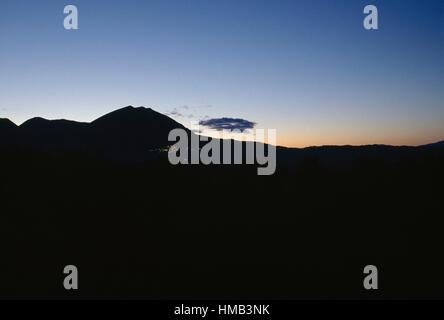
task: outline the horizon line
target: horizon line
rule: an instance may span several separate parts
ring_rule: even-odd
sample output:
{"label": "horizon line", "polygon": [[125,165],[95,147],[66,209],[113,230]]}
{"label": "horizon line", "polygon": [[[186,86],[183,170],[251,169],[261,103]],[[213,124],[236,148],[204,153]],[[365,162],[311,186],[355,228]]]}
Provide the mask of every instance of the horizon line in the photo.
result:
{"label": "horizon line", "polygon": [[[440,139],[431,141],[423,144],[400,144],[378,143],[353,144],[349,143],[339,144],[317,144],[300,146],[288,145],[281,145],[277,144],[274,146],[278,148],[295,149],[320,148],[325,147],[354,147],[377,146],[402,147],[419,147],[444,142],[444,138]],[[49,119],[38,116],[32,117],[18,124],[9,118],[0,117],[0,120],[7,120],[14,124],[17,127],[21,127],[25,123],[31,120],[36,119],[42,119],[48,121],[68,121],[83,124],[90,124],[101,117],[116,111],[126,109],[141,109],[150,110],[160,114],[171,119],[176,122],[179,123],[177,120],[166,114],[159,112],[152,108],[143,106],[135,107],[133,105],[129,105],[124,107],[120,107],[102,115],[91,121],[81,121],[62,118]],[[231,138],[231,140],[241,141],[243,140],[239,140]],[[256,142],[258,142],[254,140],[246,140]],[[191,130],[190,129],[184,125],[187,129]]]}

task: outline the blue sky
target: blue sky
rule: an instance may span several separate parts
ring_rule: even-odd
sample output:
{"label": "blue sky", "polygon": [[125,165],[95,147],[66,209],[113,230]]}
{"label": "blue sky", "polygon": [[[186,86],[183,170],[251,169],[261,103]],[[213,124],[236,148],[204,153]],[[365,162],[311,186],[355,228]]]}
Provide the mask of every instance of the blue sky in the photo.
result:
{"label": "blue sky", "polygon": [[[192,120],[227,117],[244,119],[257,123],[257,128],[277,128],[278,144],[290,146],[381,143],[414,145],[444,139],[444,1],[385,0],[381,1],[341,0],[336,1],[230,0],[148,1],[132,0],[119,1],[83,0],[66,2],[61,0],[45,1],[2,0],[0,14],[0,117],[7,117],[19,124],[34,116],[90,121],[105,113],[126,105],[151,107],[159,112],[168,113],[186,125]],[[368,31],[363,28],[363,7],[368,4],[377,5],[379,12],[379,31]],[[68,4],[77,5],[79,12],[79,30],[69,31],[63,28],[63,7]]]}

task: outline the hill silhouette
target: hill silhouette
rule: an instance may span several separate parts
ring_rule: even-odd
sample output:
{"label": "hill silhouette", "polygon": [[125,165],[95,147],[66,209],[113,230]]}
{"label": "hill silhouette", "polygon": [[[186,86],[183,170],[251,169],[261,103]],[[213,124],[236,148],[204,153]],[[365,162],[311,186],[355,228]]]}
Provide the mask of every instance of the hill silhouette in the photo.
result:
{"label": "hill silhouette", "polygon": [[[145,160],[151,158],[155,152],[167,149],[172,143],[168,141],[168,133],[175,128],[185,129],[191,136],[191,131],[172,119],[150,108],[127,106],[107,114],[89,123],[85,123],[67,120],[49,120],[38,117],[30,119],[19,126],[7,119],[0,119],[0,140],[4,145],[46,152],[59,152],[63,151],[82,152],[90,154],[106,156],[114,159],[135,160]],[[396,161],[405,154],[417,152],[418,148],[429,147],[444,147],[444,141],[418,147],[397,147],[386,145],[347,146],[326,146],[302,148],[288,148],[278,147],[277,152],[281,164],[295,165],[300,162],[315,158],[325,165],[339,167],[347,167],[358,158],[364,155],[390,162]],[[242,143],[244,148],[247,143]],[[201,147],[206,143],[202,142]]]}
{"label": "hill silhouette", "polygon": [[431,147],[444,148],[444,141],[440,141],[440,142],[433,143],[424,145],[424,147]]}
{"label": "hill silhouette", "polygon": [[149,108],[128,106],[105,115],[89,123],[84,123],[67,120],[49,120],[38,117],[30,119],[18,127],[10,121],[6,119],[0,122],[0,130],[3,140],[8,141],[10,146],[47,152],[71,151],[75,152],[98,153],[115,158],[132,159],[138,159],[148,157],[149,151],[164,148],[171,144],[168,140],[168,133],[175,128],[187,129],[172,119]]}
{"label": "hill silhouette", "polygon": [[75,150],[85,148],[88,143],[91,142],[89,132],[88,124],[65,120],[49,120],[41,118],[33,118],[21,124],[18,128],[21,146],[45,151],[54,150]]}
{"label": "hill silhouette", "polygon": [[14,144],[16,140],[17,125],[8,119],[0,118],[0,147],[7,145]]}
{"label": "hill silhouette", "polygon": [[91,131],[94,141],[102,148],[109,150],[116,155],[123,151],[128,155],[128,152],[142,156],[146,154],[146,152],[167,147],[172,144],[168,140],[168,135],[170,131],[176,128],[180,128],[185,129],[185,127],[168,117],[149,108],[140,107],[136,108],[131,106],[114,111],[99,118],[91,123]]}
{"label": "hill silhouette", "polygon": [[8,119],[2,118],[0,118],[0,128],[1,132],[6,132],[6,130],[10,130],[9,131],[16,129],[17,127],[13,122]]}
{"label": "hill silhouette", "polygon": [[[255,165],[171,165],[165,157],[169,130],[184,126],[151,109],[127,107],[110,113],[90,123],[33,118],[18,126],[5,119],[0,120],[0,241],[2,247],[0,269],[0,298],[148,298],[152,299],[219,298],[233,299],[358,298],[444,298],[444,258],[441,253],[444,242],[442,204],[444,173],[444,147],[397,147],[380,145],[358,146],[331,146],[304,148],[277,148],[277,170],[273,176],[258,176]],[[377,265],[382,281],[378,292],[363,290],[363,267],[369,264]],[[63,269],[68,263],[79,267],[80,291],[66,291],[63,287]]]}

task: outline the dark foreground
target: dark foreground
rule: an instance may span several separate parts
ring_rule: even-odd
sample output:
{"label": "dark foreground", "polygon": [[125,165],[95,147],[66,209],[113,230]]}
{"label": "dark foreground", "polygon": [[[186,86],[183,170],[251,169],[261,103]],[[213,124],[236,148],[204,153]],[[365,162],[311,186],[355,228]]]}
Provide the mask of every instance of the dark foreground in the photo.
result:
{"label": "dark foreground", "polygon": [[[3,152],[0,158],[0,238],[1,242],[0,298],[356,298],[444,298],[443,211],[444,151],[438,148],[397,148],[376,146],[359,148],[323,148],[299,150],[278,150],[278,171],[272,176],[257,176],[254,166],[171,166],[164,156],[140,163],[117,163],[76,153]],[[66,291],[63,287],[63,267],[71,263],[79,268],[79,291]],[[363,267],[369,263],[379,268],[379,291],[368,291],[363,288]]]}

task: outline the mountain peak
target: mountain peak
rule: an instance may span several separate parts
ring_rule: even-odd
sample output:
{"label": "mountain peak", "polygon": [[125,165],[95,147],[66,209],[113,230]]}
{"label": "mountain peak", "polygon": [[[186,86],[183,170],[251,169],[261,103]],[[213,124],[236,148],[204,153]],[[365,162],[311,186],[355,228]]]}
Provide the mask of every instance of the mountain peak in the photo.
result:
{"label": "mountain peak", "polygon": [[163,148],[171,144],[168,140],[168,136],[171,130],[178,128],[187,130],[184,126],[170,118],[150,108],[128,106],[116,110],[104,115],[90,123],[85,123],[62,119],[50,120],[39,117],[35,117],[26,121],[18,127],[7,119],[0,119],[0,138],[12,140],[16,130],[22,145],[36,149],[47,150],[90,150],[100,152],[117,158],[132,157],[141,157],[151,150]]}
{"label": "mountain peak", "polygon": [[136,107],[129,105],[130,106],[123,107],[113,111],[114,112],[129,112],[140,111],[138,112],[145,111],[154,111],[151,108],[142,106]]}
{"label": "mountain peak", "polygon": [[11,129],[17,128],[17,125],[13,122],[10,120],[6,118],[0,118],[0,128],[4,128]]}
{"label": "mountain peak", "polygon": [[113,148],[120,146],[122,148],[148,148],[153,149],[163,147],[169,144],[168,139],[168,135],[171,130],[178,128],[186,129],[185,127],[167,116],[155,111],[151,108],[127,106],[109,113],[91,122],[92,129],[95,133],[102,143]]}
{"label": "mountain peak", "polygon": [[44,124],[49,122],[50,120],[39,117],[34,117],[32,118],[27,120],[20,125],[21,128],[27,127]]}
{"label": "mountain peak", "polygon": [[10,120],[5,118],[0,118],[0,147],[4,146],[5,144],[7,145],[16,139],[15,138],[15,137],[18,130],[18,126]]}
{"label": "mountain peak", "polygon": [[143,127],[145,128],[150,127],[159,129],[160,128],[169,127],[170,129],[176,127],[183,127],[172,119],[150,108],[127,106],[128,107],[121,108],[104,115],[95,120],[91,123],[95,126],[104,127],[112,127],[116,129],[123,128],[130,130]]}

